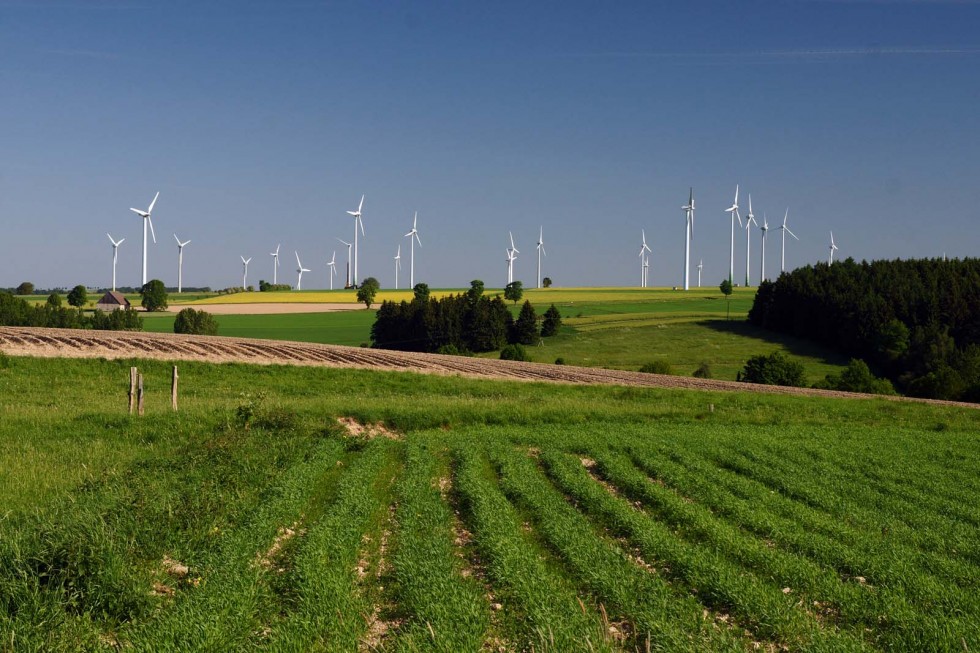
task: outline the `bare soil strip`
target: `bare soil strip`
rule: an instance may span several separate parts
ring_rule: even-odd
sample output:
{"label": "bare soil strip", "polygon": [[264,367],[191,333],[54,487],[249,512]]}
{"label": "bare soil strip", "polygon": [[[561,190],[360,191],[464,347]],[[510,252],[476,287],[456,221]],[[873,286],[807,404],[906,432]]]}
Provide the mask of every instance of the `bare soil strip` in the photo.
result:
{"label": "bare soil strip", "polygon": [[101,331],[20,327],[0,327],[0,351],[15,356],[90,358],[134,358],[225,363],[277,364],[400,371],[458,376],[578,384],[593,384],[720,391],[735,391],[825,397],[874,398],[980,408],[980,404],[898,397],[889,397],[804,388],[783,387],[606,369],[498,360],[308,343],[212,336],[197,336],[157,333]]}

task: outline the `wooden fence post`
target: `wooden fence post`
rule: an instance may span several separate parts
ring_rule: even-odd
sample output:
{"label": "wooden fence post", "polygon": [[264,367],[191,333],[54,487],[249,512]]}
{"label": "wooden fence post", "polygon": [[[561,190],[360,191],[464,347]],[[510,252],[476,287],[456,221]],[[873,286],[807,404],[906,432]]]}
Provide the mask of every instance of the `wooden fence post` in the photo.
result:
{"label": "wooden fence post", "polygon": [[129,412],[131,415],[134,411],[136,402],[136,393],[137,377],[138,371],[136,367],[130,367],[130,385],[128,397],[129,399]]}
{"label": "wooden fence post", "polygon": [[172,410],[176,412],[178,409],[177,396],[178,398],[178,380],[179,378],[177,365],[173,366],[172,379],[171,398],[172,406]]}
{"label": "wooden fence post", "polygon": [[138,373],[137,388],[137,403],[138,407],[137,409],[140,416],[144,416],[144,398],[143,375]]}

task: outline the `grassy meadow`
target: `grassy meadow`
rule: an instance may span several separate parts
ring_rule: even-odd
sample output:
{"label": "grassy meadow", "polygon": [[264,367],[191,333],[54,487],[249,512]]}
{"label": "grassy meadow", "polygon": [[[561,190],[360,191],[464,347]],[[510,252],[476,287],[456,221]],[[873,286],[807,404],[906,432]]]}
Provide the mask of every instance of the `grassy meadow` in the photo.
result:
{"label": "grassy meadow", "polygon": [[[181,412],[169,412],[169,366],[164,362],[9,358],[0,358],[0,648],[7,650],[313,650],[472,651],[797,650],[976,650],[980,645],[980,486],[974,468],[980,453],[980,413],[971,409],[883,401],[517,383],[351,370],[181,363]],[[126,414],[129,365],[138,364],[146,377],[147,413],[143,419]],[[353,436],[337,424],[338,417],[386,427],[381,437]]]}

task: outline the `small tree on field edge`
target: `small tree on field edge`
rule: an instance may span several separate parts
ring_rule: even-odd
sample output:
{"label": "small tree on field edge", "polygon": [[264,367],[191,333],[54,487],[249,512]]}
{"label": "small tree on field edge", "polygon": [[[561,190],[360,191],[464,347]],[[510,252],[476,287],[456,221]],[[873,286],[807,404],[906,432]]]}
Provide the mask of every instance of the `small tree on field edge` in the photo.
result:
{"label": "small tree on field edge", "polygon": [[61,297],[57,292],[53,292],[47,297],[46,301],[46,305],[53,308],[60,308],[62,305],[62,301]]}
{"label": "small tree on field edge", "polygon": [[149,280],[140,290],[142,298],[141,304],[147,312],[152,312],[165,310],[168,306],[168,296],[164,285],[162,281],[157,279]]}
{"label": "small tree on field edge", "polygon": [[35,287],[33,283],[29,282],[23,282],[18,285],[15,291],[15,295],[33,295]]}
{"label": "small tree on field edge", "polygon": [[514,281],[506,285],[504,292],[504,297],[508,300],[512,301],[515,305],[523,296],[523,286],[521,281]]}
{"label": "small tree on field edge", "polygon": [[542,286],[545,288],[550,288],[552,284],[553,283],[551,278],[549,277],[544,277],[542,280]]}
{"label": "small tree on field edge", "polygon": [[730,298],[733,292],[733,289],[731,281],[726,279],[721,282],[719,287],[721,292],[725,295],[727,302],[727,319],[730,319]]}
{"label": "small tree on field edge", "polygon": [[357,292],[357,301],[364,303],[367,308],[370,309],[375,299],[377,293],[381,285],[375,277],[369,277],[362,280],[361,284]]}
{"label": "small tree on field edge", "polygon": [[174,323],[174,333],[182,334],[205,335],[217,335],[218,331],[218,325],[213,316],[209,313],[203,310],[199,311],[192,308],[185,308],[178,313]]}
{"label": "small tree on field edge", "polygon": [[518,318],[514,324],[512,342],[521,344],[530,345],[537,343],[539,336],[535,311],[529,300],[524,302]]}
{"label": "small tree on field edge", "polygon": [[77,308],[83,307],[88,301],[88,295],[86,287],[82,285],[77,285],[68,293],[67,300],[70,305]]}

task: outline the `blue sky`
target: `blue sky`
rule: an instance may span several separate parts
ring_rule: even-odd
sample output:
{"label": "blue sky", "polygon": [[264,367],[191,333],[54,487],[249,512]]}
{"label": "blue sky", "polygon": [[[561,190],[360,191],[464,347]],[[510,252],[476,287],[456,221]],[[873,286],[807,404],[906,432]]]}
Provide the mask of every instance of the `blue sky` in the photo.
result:
{"label": "blue sky", "polygon": [[[651,246],[650,285],[679,286],[683,273],[684,203],[693,185],[697,203],[693,259],[704,259],[704,285],[715,285],[727,275],[730,230],[726,209],[738,182],[743,215],[751,192],[756,215],[777,223],[789,206],[791,227],[801,240],[786,245],[789,268],[825,259],[832,229],[843,257],[862,259],[976,255],[980,239],[980,3],[967,1],[579,2],[161,2],[0,0],[0,288],[29,280],[39,286],[106,285],[111,282],[111,247],[104,232],[127,239],[119,251],[119,285],[139,285],[142,226],[129,207],[144,207],[160,191],[153,217],[159,243],[149,246],[149,276],[176,285],[177,248],[172,233],[193,241],[184,254],[184,285],[221,288],[241,283],[240,255],[251,256],[250,283],[272,278],[270,251],[282,242],[280,280],[295,284],[295,249],[309,269],[303,288],[328,287],[326,260],[345,257],[354,222],[346,213],[366,194],[359,272],[393,285],[393,256],[417,209],[423,247],[416,250],[416,279],[437,287],[460,287],[479,277],[491,287],[505,284],[507,231],[517,239],[516,279],[534,285],[538,228],[543,224],[547,256],[543,272],[561,286],[637,285],[641,228]],[[778,239],[770,235],[766,261],[770,277],[778,272]],[[735,268],[745,273],[745,231],[737,234]],[[752,229],[752,279],[758,279],[759,230]],[[408,280],[408,251],[403,251],[402,287]]]}

